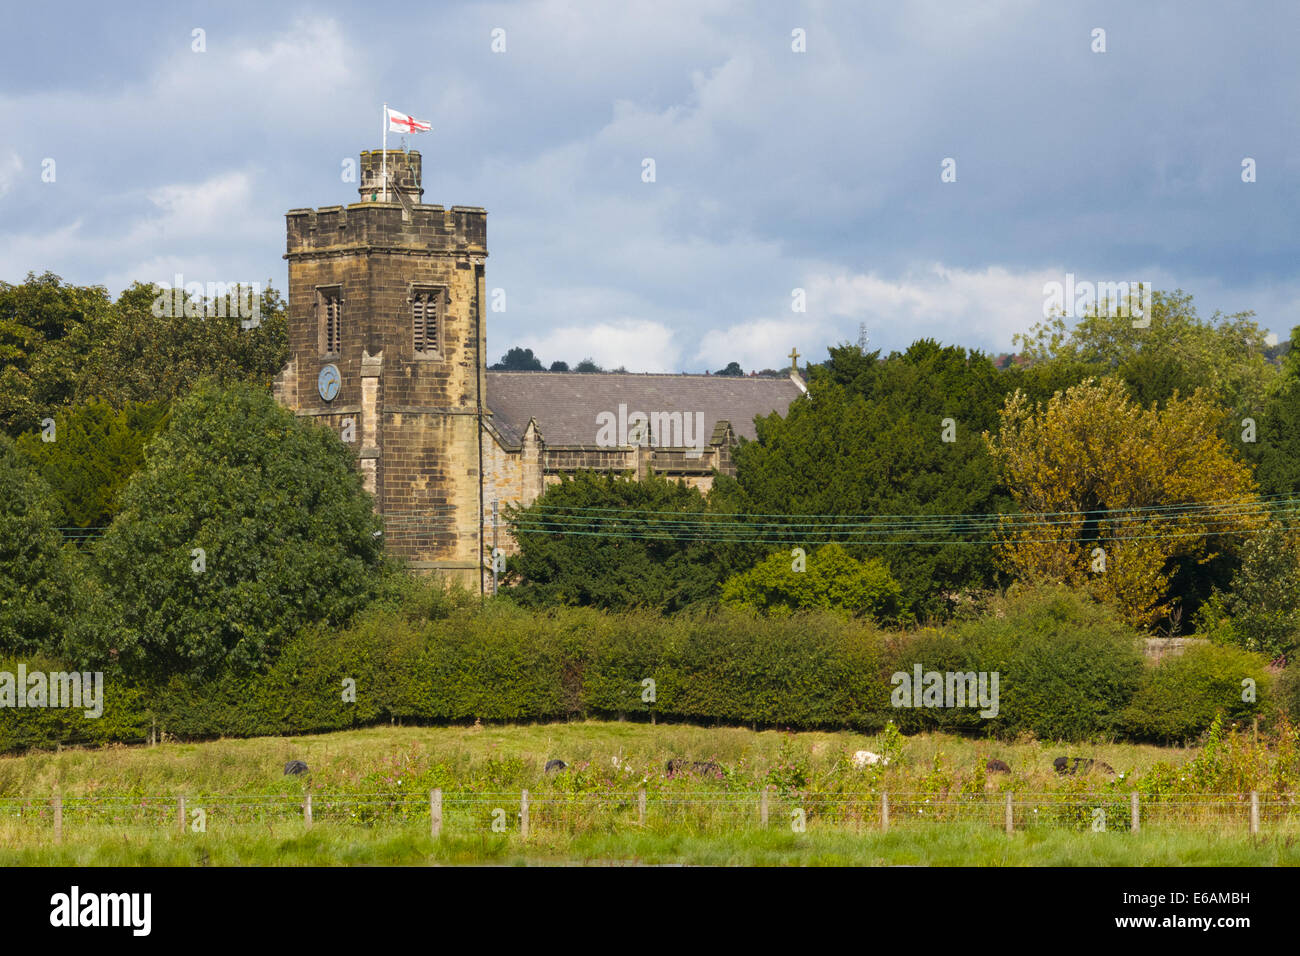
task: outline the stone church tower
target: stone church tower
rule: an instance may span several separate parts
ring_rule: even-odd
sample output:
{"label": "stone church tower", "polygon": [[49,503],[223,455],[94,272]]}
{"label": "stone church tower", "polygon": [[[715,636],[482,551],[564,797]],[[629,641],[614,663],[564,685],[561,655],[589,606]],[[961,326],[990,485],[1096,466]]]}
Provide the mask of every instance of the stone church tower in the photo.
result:
{"label": "stone church tower", "polygon": [[482,424],[484,413],[484,263],[486,255],[486,211],[478,207],[424,205],[419,152],[387,151],[388,196],[381,180],[382,150],[361,153],[359,203],[289,211],[287,218],[289,363],[277,384],[278,398],[297,413],[328,424],[357,449],[364,480],[385,519],[386,549],[418,570],[441,573],[478,590],[483,566]]}
{"label": "stone church tower", "polygon": [[[384,521],[385,549],[419,573],[433,573],[479,591],[494,587],[493,560],[518,549],[500,518],[512,505],[526,507],[562,478],[588,469],[642,478],[652,472],[708,490],[716,473],[735,474],[732,450],[739,439],[756,439],[755,417],[784,411],[806,389],[795,369],[786,377],[488,371],[485,367],[485,306],[486,211],[476,207],[425,205],[419,152],[387,151],[387,196],[381,174],[383,151],[361,153],[358,203],[289,211],[287,221],[289,362],[275,383],[276,397],[297,414],[327,424],[357,451],[358,467]],[[607,428],[615,418],[624,425],[638,419],[646,426]]]}

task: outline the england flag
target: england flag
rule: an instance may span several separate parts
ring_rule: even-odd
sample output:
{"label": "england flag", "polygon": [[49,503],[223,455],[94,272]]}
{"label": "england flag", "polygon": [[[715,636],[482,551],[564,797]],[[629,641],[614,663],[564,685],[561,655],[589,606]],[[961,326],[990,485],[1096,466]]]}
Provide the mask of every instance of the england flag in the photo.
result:
{"label": "england flag", "polygon": [[388,130],[405,133],[417,133],[431,130],[431,125],[417,120],[410,116],[391,109],[386,109],[387,114]]}

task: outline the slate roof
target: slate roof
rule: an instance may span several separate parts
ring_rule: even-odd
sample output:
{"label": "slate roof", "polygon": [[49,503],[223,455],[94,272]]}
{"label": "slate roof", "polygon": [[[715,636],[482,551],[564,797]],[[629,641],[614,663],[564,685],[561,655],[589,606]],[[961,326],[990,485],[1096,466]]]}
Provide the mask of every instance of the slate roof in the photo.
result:
{"label": "slate roof", "polygon": [[705,435],[712,435],[719,420],[729,422],[736,436],[755,439],[754,416],[787,411],[790,402],[803,392],[790,377],[773,378],[664,374],[529,372],[486,371],[486,404],[493,413],[495,426],[506,440],[516,445],[533,417],[547,446],[595,446],[598,414],[606,411],[617,414],[620,402],[626,405],[628,412],[704,412]]}

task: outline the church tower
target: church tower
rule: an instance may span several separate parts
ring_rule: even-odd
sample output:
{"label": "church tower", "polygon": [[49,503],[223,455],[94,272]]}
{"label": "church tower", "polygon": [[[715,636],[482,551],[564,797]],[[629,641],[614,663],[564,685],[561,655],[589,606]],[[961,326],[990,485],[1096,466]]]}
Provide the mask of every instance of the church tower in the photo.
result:
{"label": "church tower", "polygon": [[298,414],[328,424],[357,449],[363,478],[384,516],[387,549],[417,570],[438,573],[479,589],[484,565],[481,423],[484,415],[484,265],[486,254],[486,211],[478,207],[423,205],[420,153],[387,150],[387,198],[382,180],[383,150],[361,153],[358,203],[289,211],[287,218],[289,363],[276,387],[280,400]]}

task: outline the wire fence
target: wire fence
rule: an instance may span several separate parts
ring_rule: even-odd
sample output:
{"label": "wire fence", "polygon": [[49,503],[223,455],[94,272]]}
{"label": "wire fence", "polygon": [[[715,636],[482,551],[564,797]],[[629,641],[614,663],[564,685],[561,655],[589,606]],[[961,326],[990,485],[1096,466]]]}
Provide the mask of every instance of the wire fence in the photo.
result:
{"label": "wire fence", "polygon": [[144,831],[207,832],[283,824],[376,827],[421,826],[434,836],[491,832],[528,836],[540,832],[567,834],[615,832],[633,827],[706,834],[727,830],[772,827],[885,831],[948,824],[987,826],[1013,833],[1039,829],[1138,831],[1144,828],[1204,829],[1254,834],[1283,832],[1300,834],[1300,802],[1292,795],[1237,793],[1144,798],[1135,793],[1107,792],[986,793],[939,795],[913,792],[791,793],[774,790],[699,794],[639,791],[615,793],[401,791],[382,793],[214,794],[187,796],[56,796],[39,798],[0,798],[0,828],[51,831],[56,840],[79,827]]}

